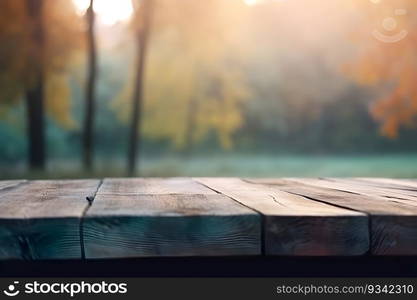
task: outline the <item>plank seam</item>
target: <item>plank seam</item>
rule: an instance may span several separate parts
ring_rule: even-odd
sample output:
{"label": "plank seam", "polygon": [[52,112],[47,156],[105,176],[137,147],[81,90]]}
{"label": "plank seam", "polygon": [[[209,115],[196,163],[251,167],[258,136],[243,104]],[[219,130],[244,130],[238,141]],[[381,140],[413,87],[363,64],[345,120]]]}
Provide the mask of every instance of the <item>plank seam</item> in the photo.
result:
{"label": "plank seam", "polygon": [[369,242],[370,248],[362,255],[366,256],[371,254],[371,250],[372,232],[371,227],[372,223],[371,220],[371,216],[369,213],[362,211],[343,206],[344,205],[339,205],[322,200],[320,200],[301,194],[293,192],[285,191],[286,192],[295,195],[303,197],[312,201],[318,202],[332,206],[352,211],[354,211],[362,213],[366,215],[368,220],[368,232]]}
{"label": "plank seam", "polygon": [[81,259],[84,260],[86,259],[85,252],[84,230],[84,220],[87,213],[91,206],[92,206],[96,196],[103,182],[103,179],[100,179],[99,183],[93,195],[86,196],[85,200],[89,203],[88,204],[83,211],[80,219],[79,226],[80,250],[81,252]]}
{"label": "plank seam", "polygon": [[[402,198],[403,195],[395,193],[402,192],[414,192],[417,190],[410,190],[395,188],[386,187],[378,186],[359,186],[361,185],[360,181],[358,182],[352,182],[358,184],[360,189],[364,189],[368,188],[369,189],[373,189],[382,193],[384,194],[378,196],[383,197],[404,200],[411,200],[406,198]],[[329,187],[329,189],[340,190],[360,195],[372,196],[362,191],[360,192],[356,192],[345,190],[350,188],[347,187],[343,188],[344,189],[339,188]],[[332,178],[326,178],[322,179],[325,181],[329,181],[338,184],[345,184],[347,183],[340,182]],[[413,198],[417,198],[416,194],[409,194],[407,193],[406,195]],[[389,195],[384,193],[394,193],[394,195]],[[364,182],[361,184],[365,184],[368,182]]]}
{"label": "plank seam", "polygon": [[[322,200],[312,198],[312,197],[307,196],[300,193],[291,192],[286,190],[282,190],[278,187],[273,187],[281,191],[294,195],[302,197],[309,200],[321,203],[327,205],[344,209],[361,213],[365,215],[367,217],[368,223],[367,230],[368,228],[369,247],[367,251],[363,254],[365,256],[370,254],[371,252],[371,244],[372,238],[371,231],[372,233],[371,226],[372,222],[371,221],[371,215],[368,213],[363,211],[357,210],[341,205],[339,205]],[[241,178],[242,181],[247,183],[250,184],[254,184],[260,186],[268,187],[268,185],[267,184],[255,183],[253,182],[249,179],[245,178]],[[344,191],[340,191],[338,192],[342,192]]]}
{"label": "plank seam", "polygon": [[219,191],[201,182],[196,179],[192,178],[193,181],[211,190],[232,200],[240,205],[241,205],[260,215],[261,223],[261,234],[260,238],[261,242],[261,256],[264,256],[266,252],[265,251],[265,230],[264,232],[266,222],[265,217],[261,212],[239,201],[234,198]]}
{"label": "plank seam", "polygon": [[[358,210],[348,207],[342,205],[336,204],[322,200],[316,199],[309,196],[304,195],[301,193],[299,193],[288,191],[284,189],[280,189],[280,188],[281,187],[272,185],[273,187],[283,192],[285,192],[294,195],[303,197],[310,200],[322,203],[328,205],[340,208],[347,210],[358,212],[365,214],[368,216],[370,215],[366,212]],[[255,183],[250,180],[246,179],[241,180],[247,182],[245,183],[254,184],[259,186],[271,187],[267,184],[259,183]],[[316,186],[306,185],[304,186],[310,187],[317,188]],[[342,190],[341,190],[337,190],[340,192],[346,192]],[[300,183],[294,182],[298,185]],[[357,194],[357,195],[361,196],[361,194]],[[356,194],[357,193],[350,193],[352,194]]]}
{"label": "plank seam", "polygon": [[[374,185],[378,187],[381,187],[394,190],[407,191],[413,192],[417,192],[417,187],[414,187],[407,184],[407,182],[403,183],[397,182],[399,183],[393,183],[389,186],[386,186],[384,187],[382,182],[376,181],[378,182],[375,182],[367,180],[367,178],[350,178],[352,179],[363,184],[369,184],[373,186]],[[383,178],[381,179],[386,179],[384,178]],[[400,179],[399,179],[397,180],[402,180]]]}
{"label": "plank seam", "polygon": [[[386,195],[387,191],[381,191],[381,187],[372,187],[373,189],[377,191],[379,190],[382,194],[374,195],[368,194],[367,192],[361,191],[357,191],[349,190],[349,187],[340,187],[342,188],[333,187],[330,186],[325,188],[328,189],[340,192],[348,193],[361,196],[386,198],[390,199],[408,201],[416,201],[417,199],[414,195],[408,195],[408,196],[416,199],[405,198],[401,196],[403,195],[391,195],[387,194]],[[312,183],[303,183],[304,185],[309,186],[315,188],[323,188],[323,187],[316,185]],[[341,182],[339,182],[332,179],[322,179],[325,181],[329,181],[337,184]],[[292,183],[300,184],[300,183],[296,181],[288,180]],[[395,194],[395,190],[391,192]],[[406,204],[409,205],[414,205],[412,204]],[[390,193],[390,191],[387,192]]]}
{"label": "plank seam", "polygon": [[[198,178],[196,181],[193,177],[191,180],[199,185],[200,185],[209,189],[220,195],[224,195],[224,194],[213,188],[212,188],[209,186],[199,181],[198,182]],[[241,204],[240,201],[239,204]],[[234,198],[233,200],[235,201]]]}

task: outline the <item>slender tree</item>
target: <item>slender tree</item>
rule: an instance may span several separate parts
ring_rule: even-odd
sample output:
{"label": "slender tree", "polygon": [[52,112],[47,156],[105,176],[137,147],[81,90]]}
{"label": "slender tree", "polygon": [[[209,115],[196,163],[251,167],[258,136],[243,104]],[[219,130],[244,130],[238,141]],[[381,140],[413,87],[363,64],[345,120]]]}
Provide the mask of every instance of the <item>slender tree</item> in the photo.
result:
{"label": "slender tree", "polygon": [[195,97],[199,97],[195,94],[190,100],[188,104],[186,115],[185,136],[185,144],[183,149],[182,152],[184,155],[188,155],[192,152],[193,148],[194,139],[193,134],[197,123],[196,116],[198,112],[199,107],[198,99]]}
{"label": "slender tree", "polygon": [[95,23],[94,0],[90,0],[90,4],[87,10],[86,17],[88,26],[87,31],[87,37],[88,71],[88,75],[85,98],[85,117],[84,121],[83,144],[83,161],[85,169],[91,169],[93,164],[92,160],[93,147],[94,141],[93,126],[95,111],[95,92],[96,88],[97,66],[97,53],[95,37],[95,29],[94,31]]}
{"label": "slender tree", "polygon": [[81,45],[81,21],[72,4],[71,0],[2,0],[0,12],[0,72],[0,105],[2,111],[6,111],[21,101],[24,101],[26,112],[26,121],[28,145],[28,163],[31,168],[44,169],[46,161],[45,128],[45,120],[47,115],[60,125],[66,128],[73,128],[74,122],[71,116],[71,94],[69,85],[70,77],[69,69]]}
{"label": "slender tree", "polygon": [[133,107],[132,108],[131,125],[130,138],[128,152],[128,165],[127,167],[129,176],[133,176],[136,172],[137,160],[137,154],[139,153],[141,144],[140,130],[141,124],[141,115],[143,103],[143,95],[144,77],[145,63],[148,45],[149,36],[151,24],[151,19],[153,8],[153,0],[142,0],[139,5],[136,1],[135,3],[135,13],[136,29],[137,55],[135,85],[133,93],[132,102]]}
{"label": "slender tree", "polygon": [[29,163],[31,168],[42,169],[45,167],[45,142],[44,107],[44,57],[45,33],[43,16],[44,0],[26,0],[26,6],[29,22],[30,37],[32,49],[32,55],[31,84],[27,86],[25,91],[27,112],[29,149]]}
{"label": "slender tree", "polygon": [[[152,50],[148,52],[146,72],[146,102],[142,115],[142,137],[167,141],[178,150],[182,150],[185,156],[193,150],[193,146],[209,138],[216,138],[221,147],[229,150],[233,145],[233,134],[244,124],[243,103],[250,98],[250,91],[243,70],[245,61],[241,49],[242,42],[236,43],[236,36],[240,40],[241,31],[230,25],[231,15],[234,21],[243,22],[247,8],[241,0],[224,1],[220,0],[207,1],[204,6],[193,0],[176,1],[168,0],[159,0],[153,4],[151,32],[152,42],[148,44]],[[115,100],[114,108],[118,110],[120,119],[125,122],[132,112],[130,104],[135,86],[132,79],[124,88]],[[129,159],[129,168],[134,167]],[[169,44],[169,51],[165,48]]]}

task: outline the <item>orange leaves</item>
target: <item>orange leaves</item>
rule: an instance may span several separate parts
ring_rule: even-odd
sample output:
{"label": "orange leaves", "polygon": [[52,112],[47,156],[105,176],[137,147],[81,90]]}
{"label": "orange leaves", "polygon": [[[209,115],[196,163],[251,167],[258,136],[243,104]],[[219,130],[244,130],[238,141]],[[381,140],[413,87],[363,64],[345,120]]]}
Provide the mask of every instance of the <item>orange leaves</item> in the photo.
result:
{"label": "orange leaves", "polygon": [[[392,2],[381,2],[377,5],[369,5],[369,3],[362,7],[368,16],[365,20],[366,24],[362,24],[363,29],[370,28],[370,32],[378,32],[377,36],[365,35],[358,42],[360,46],[367,45],[366,50],[361,52],[355,61],[346,68],[347,72],[360,84],[373,86],[379,91],[384,91],[381,96],[375,99],[375,103],[371,108],[371,112],[375,119],[381,123],[381,133],[390,138],[396,138],[401,127],[411,127],[416,124],[417,108],[417,54],[416,31],[417,27],[414,14],[416,4],[414,0],[403,0]],[[392,43],[394,36],[407,32],[406,37]],[[378,36],[386,36],[391,38],[381,40]]]}
{"label": "orange leaves", "polygon": [[390,138],[396,138],[398,135],[399,128],[403,127],[412,127],[416,124],[417,108],[417,103],[416,98],[411,96],[412,94],[416,95],[415,88],[409,86],[405,88],[398,87],[389,93],[387,97],[377,100],[370,111],[377,121],[382,122],[381,131],[382,134]]}

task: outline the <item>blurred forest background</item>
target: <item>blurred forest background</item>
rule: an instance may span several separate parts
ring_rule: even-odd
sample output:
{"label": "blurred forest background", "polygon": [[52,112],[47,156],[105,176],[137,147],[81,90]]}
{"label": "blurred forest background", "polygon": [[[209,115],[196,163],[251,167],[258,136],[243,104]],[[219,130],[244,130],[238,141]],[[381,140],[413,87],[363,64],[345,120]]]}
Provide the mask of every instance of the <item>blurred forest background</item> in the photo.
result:
{"label": "blurred forest background", "polygon": [[411,0],[97,0],[0,0],[0,178],[31,178],[141,175],[146,176],[370,176],[417,177],[417,1]]}

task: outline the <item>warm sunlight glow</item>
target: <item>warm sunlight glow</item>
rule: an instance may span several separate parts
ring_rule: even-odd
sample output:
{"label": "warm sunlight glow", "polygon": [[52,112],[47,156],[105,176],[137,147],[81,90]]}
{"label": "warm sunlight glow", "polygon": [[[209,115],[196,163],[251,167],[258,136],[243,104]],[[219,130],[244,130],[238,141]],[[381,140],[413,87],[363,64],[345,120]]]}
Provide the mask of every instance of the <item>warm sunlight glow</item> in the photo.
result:
{"label": "warm sunlight glow", "polygon": [[275,2],[281,1],[285,1],[283,0],[243,0],[246,5],[250,6],[254,6],[260,4],[265,3],[269,1],[277,1]]}
{"label": "warm sunlight glow", "polygon": [[[120,21],[124,21],[129,19],[132,14],[133,10],[131,0],[94,0],[94,10],[96,13],[100,22],[106,25],[112,25]],[[90,0],[73,0],[78,12],[83,14],[89,6]]]}
{"label": "warm sunlight glow", "polygon": [[255,5],[260,1],[256,0],[244,0],[245,3],[250,6]]}

